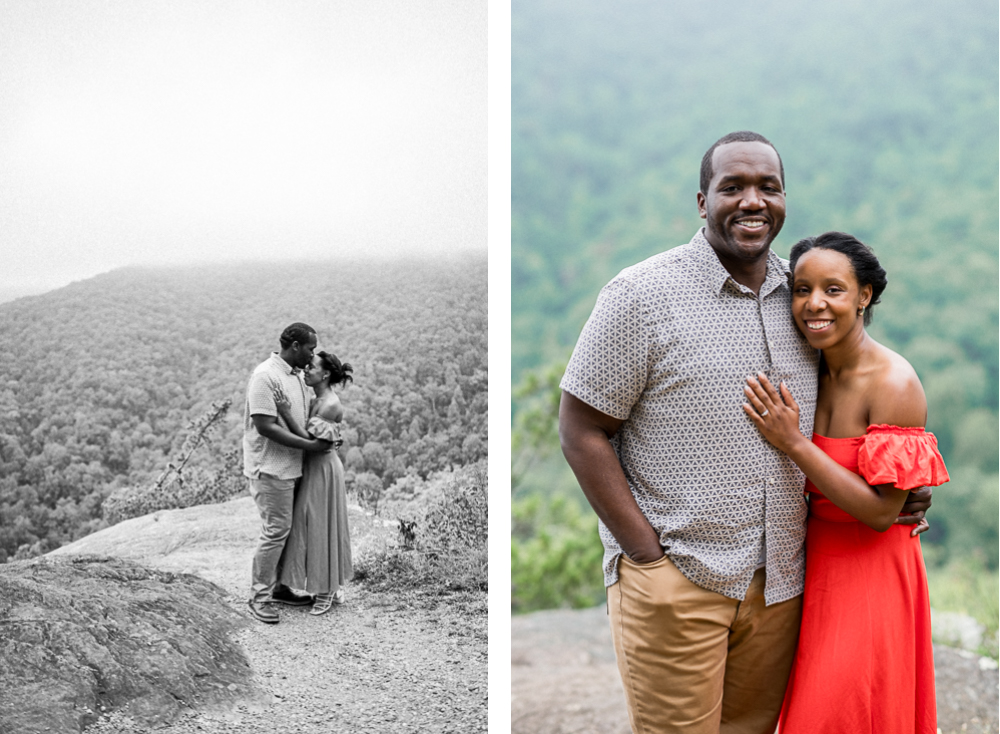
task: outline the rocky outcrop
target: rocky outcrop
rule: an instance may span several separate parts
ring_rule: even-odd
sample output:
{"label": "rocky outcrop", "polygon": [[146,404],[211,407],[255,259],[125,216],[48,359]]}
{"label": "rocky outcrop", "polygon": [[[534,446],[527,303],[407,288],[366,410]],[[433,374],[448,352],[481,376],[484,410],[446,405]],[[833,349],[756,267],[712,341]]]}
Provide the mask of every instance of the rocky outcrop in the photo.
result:
{"label": "rocky outcrop", "polygon": [[[602,606],[583,610],[552,610],[514,616],[511,621],[511,734],[629,734],[630,730],[621,681],[615,661],[606,609]],[[998,672],[993,661],[970,652],[934,644],[934,652],[939,732],[943,734],[996,734],[998,729]]]}
{"label": "rocky outcrop", "polygon": [[238,704],[265,704],[271,699],[251,682],[251,669],[244,654],[230,634],[247,621],[224,601],[227,593],[208,581],[192,575],[153,570],[120,558],[66,555],[0,565],[0,734],[32,734],[36,732],[80,732],[106,711],[118,710],[149,727],[171,721],[187,709],[229,709]]}

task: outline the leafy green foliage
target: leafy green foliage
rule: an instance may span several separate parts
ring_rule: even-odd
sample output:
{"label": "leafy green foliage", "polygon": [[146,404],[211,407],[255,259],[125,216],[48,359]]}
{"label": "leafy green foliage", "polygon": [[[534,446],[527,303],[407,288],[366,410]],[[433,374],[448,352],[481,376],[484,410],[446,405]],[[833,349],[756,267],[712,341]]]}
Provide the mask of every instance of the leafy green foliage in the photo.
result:
{"label": "leafy green foliage", "polygon": [[974,617],[985,629],[984,642],[978,653],[998,658],[998,621],[1000,617],[1000,576],[995,568],[990,570],[974,557],[953,560],[941,566],[935,559],[933,551],[929,554],[925,545],[925,558],[928,563],[928,582],[930,601],[933,609],[959,612]]}
{"label": "leafy green foliage", "polygon": [[[249,373],[278,346],[278,335],[287,324],[303,320],[318,330],[320,346],[354,365],[354,382],[340,392],[345,409],[343,455],[349,492],[356,475],[371,473],[386,487],[408,474],[420,478],[485,458],[487,443],[487,333],[485,257],[471,256],[441,261],[303,263],[119,270],[45,294],[0,304],[0,562],[20,551],[22,556],[45,552],[103,526],[100,506],[114,491],[152,486],[170,460],[181,455],[188,421],[223,400],[242,407]],[[242,409],[220,421],[214,452],[196,451],[182,471],[185,485],[210,483],[227,451],[241,451]]]}
{"label": "leafy green foliage", "polygon": [[576,502],[564,496],[543,497],[535,494],[512,501],[512,539],[511,546],[512,610],[516,613],[563,606],[578,608],[593,606],[605,597],[602,569],[603,546],[598,536],[596,518],[592,512],[581,510]]}
{"label": "leafy green foliage", "polygon": [[554,447],[558,447],[558,416],[560,396],[559,382],[565,369],[565,362],[525,373],[523,382],[514,389],[512,396],[515,402],[514,421],[511,438],[512,442],[512,493],[516,492],[531,469],[542,459],[552,454]]}

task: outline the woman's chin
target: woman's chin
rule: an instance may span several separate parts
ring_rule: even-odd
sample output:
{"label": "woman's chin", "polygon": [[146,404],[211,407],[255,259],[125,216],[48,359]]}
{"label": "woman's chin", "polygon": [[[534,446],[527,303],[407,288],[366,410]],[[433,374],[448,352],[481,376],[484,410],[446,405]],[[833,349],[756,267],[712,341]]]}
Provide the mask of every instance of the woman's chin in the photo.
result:
{"label": "woman's chin", "polygon": [[819,331],[814,331],[804,326],[799,325],[799,329],[811,347],[818,350],[827,348],[833,344],[835,340],[831,338],[834,334],[832,327],[828,327]]}

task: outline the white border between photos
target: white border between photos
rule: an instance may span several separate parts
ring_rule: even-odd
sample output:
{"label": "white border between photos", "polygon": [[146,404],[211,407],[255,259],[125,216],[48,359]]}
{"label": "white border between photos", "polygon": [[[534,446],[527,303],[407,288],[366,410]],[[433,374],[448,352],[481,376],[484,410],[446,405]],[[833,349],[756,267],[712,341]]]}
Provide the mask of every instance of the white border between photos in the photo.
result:
{"label": "white border between photos", "polygon": [[510,694],[510,488],[511,354],[511,219],[511,94],[511,0],[490,0],[488,11],[488,232],[489,272],[488,298],[489,320],[489,449],[488,468],[490,492],[489,503],[489,561],[488,680],[489,702],[488,722],[490,732],[509,732],[511,723]]}

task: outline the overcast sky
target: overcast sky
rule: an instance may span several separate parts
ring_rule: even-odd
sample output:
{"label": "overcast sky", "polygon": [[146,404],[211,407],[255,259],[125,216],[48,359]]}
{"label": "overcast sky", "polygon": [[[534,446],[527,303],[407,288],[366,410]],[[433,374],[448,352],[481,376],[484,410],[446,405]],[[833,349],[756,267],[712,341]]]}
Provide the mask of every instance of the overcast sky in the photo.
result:
{"label": "overcast sky", "polygon": [[77,0],[34,2],[0,0],[0,277],[6,290],[45,290],[128,264],[330,256],[374,251],[386,254],[486,249],[487,3],[473,0],[287,0],[222,2],[199,0]]}

